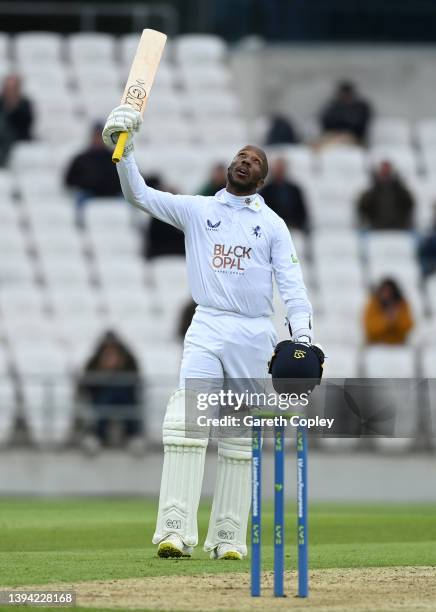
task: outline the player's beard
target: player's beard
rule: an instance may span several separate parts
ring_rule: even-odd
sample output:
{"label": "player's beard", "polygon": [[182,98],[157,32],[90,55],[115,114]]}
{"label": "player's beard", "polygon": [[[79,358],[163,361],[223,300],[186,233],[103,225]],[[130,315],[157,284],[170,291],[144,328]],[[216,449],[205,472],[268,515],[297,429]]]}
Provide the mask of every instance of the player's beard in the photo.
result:
{"label": "player's beard", "polygon": [[257,186],[257,182],[254,182],[248,175],[247,180],[241,179],[236,178],[233,174],[231,169],[229,168],[227,175],[227,180],[229,185],[237,192],[241,192],[241,195],[250,195],[256,192]]}

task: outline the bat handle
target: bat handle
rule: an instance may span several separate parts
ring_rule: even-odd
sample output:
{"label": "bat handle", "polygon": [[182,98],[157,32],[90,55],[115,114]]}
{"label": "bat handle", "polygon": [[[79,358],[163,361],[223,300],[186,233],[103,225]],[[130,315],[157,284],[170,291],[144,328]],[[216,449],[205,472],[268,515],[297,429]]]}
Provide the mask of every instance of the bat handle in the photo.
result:
{"label": "bat handle", "polygon": [[118,163],[121,159],[123,155],[125,146],[128,136],[128,132],[121,132],[119,135],[117,143],[112,156],[112,160],[114,163]]}

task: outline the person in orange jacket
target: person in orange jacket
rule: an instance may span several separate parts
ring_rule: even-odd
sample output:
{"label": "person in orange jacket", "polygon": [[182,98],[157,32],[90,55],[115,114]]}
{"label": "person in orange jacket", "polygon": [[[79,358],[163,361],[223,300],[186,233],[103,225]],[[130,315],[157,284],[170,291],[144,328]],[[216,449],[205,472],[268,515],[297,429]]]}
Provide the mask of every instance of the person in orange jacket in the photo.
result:
{"label": "person in orange jacket", "polygon": [[364,324],[366,339],[367,343],[402,344],[406,342],[408,334],[414,325],[412,312],[399,287],[394,280],[387,278],[382,280],[371,296],[365,308],[364,315]]}

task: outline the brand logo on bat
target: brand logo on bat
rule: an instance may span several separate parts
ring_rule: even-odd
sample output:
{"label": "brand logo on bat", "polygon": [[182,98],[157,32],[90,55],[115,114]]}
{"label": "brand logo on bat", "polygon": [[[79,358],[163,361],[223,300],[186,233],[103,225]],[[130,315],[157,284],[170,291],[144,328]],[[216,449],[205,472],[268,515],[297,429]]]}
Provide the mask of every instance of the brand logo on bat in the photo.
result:
{"label": "brand logo on bat", "polygon": [[208,219],[207,220],[207,229],[210,231],[217,231],[221,223],[221,221],[214,223]]}
{"label": "brand logo on bat", "polygon": [[306,352],[302,350],[298,350],[297,348],[294,353],[294,358],[298,359],[302,359],[306,357]]}
{"label": "brand logo on bat", "polygon": [[130,85],[126,93],[125,103],[131,106],[140,112],[147,96],[147,93],[144,87],[145,82],[139,79],[137,79],[134,84]]}

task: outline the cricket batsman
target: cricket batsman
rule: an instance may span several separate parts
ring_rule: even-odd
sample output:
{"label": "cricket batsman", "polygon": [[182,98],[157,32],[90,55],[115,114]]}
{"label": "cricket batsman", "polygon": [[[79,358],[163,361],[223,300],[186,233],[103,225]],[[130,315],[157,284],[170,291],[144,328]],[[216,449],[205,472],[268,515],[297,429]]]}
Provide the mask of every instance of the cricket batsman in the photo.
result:
{"label": "cricket batsman", "polygon": [[[138,169],[133,153],[133,140],[142,120],[139,112],[126,105],[120,105],[110,113],[103,130],[103,138],[106,146],[113,148],[120,132],[129,132],[123,157],[117,166],[124,197],[130,204],[183,231],[185,236],[187,270],[192,297],[198,306],[185,338],[178,390],[169,399],[163,426],[164,459],[157,522],[153,542],[160,557],[190,556],[198,542],[197,514],[200,498],[208,436],[188,436],[185,427],[185,411],[186,379],[261,379],[267,377],[267,366],[277,339],[272,321],[273,275],[286,306],[291,340],[312,344],[312,312],[294,245],[285,222],[269,208],[258,192],[263,185],[268,172],[267,157],[262,149],[248,144],[237,152],[228,169],[226,187],[211,197],[169,194],[147,186]],[[241,559],[247,554],[246,537],[251,498],[251,440],[246,438],[225,438],[218,440],[218,461],[216,482],[208,532],[204,547],[213,559]]]}

